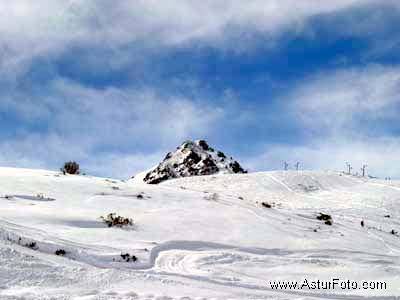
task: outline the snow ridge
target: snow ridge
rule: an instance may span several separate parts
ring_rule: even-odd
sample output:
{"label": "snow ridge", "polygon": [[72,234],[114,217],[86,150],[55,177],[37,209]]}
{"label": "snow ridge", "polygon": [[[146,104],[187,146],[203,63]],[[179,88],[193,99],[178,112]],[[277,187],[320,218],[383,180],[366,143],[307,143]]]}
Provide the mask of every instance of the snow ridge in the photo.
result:
{"label": "snow ridge", "polygon": [[210,175],[218,173],[232,174],[235,173],[247,173],[241,166],[240,164],[231,157],[227,157],[222,151],[216,151],[208,145],[206,141],[202,140],[197,140],[195,141],[186,141],[179,146],[175,152],[169,152],[161,163],[155,168],[146,174],[143,180],[147,183],[152,184],[157,184],[166,180],[175,178],[204,175]]}

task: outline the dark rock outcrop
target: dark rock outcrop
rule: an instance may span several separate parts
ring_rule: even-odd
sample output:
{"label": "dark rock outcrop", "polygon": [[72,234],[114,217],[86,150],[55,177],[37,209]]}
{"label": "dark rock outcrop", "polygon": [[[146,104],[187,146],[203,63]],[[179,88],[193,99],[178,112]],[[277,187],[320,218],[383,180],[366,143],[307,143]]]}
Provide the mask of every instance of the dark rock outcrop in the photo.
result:
{"label": "dark rock outcrop", "polygon": [[192,176],[206,175],[210,175],[218,173],[247,173],[240,165],[237,161],[227,157],[223,152],[216,151],[208,145],[206,141],[202,140],[195,141],[187,141],[177,148],[176,152],[169,152],[161,163],[155,168],[146,174],[143,180],[147,183],[152,184],[157,184],[169,179]]}

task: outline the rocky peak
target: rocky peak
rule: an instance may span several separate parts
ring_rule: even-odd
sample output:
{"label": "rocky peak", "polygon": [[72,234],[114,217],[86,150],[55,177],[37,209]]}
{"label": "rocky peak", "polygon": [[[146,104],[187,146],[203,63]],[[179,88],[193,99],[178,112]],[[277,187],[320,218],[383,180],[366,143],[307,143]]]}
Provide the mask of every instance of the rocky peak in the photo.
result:
{"label": "rocky peak", "polygon": [[174,152],[169,152],[161,163],[155,168],[146,174],[143,180],[147,183],[152,184],[157,184],[168,179],[192,176],[209,175],[219,173],[247,173],[240,165],[240,164],[231,157],[228,158],[222,151],[216,151],[203,140],[197,140],[195,141],[186,141],[179,146]]}

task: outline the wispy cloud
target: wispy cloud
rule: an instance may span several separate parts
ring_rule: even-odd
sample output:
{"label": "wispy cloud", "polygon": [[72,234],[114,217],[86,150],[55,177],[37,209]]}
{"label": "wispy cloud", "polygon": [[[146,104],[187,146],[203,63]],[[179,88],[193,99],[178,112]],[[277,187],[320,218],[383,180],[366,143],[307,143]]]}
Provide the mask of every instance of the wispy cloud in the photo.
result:
{"label": "wispy cloud", "polygon": [[289,161],[293,164],[299,161],[306,169],[331,169],[342,170],[347,162],[352,162],[355,167],[367,163],[372,175],[387,176],[399,176],[398,167],[400,160],[400,138],[390,131],[398,130],[399,126],[391,122],[396,120],[400,109],[400,69],[395,67],[387,67],[372,65],[364,67],[325,72],[305,79],[289,93],[286,99],[287,103],[286,107],[305,134],[307,140],[299,141],[294,145],[266,145],[261,155],[247,160],[250,167],[254,169],[281,169],[284,161]]}
{"label": "wispy cloud", "polygon": [[[149,89],[138,90],[109,88],[104,90],[89,88],[76,83],[58,79],[48,85],[44,94],[32,95],[28,94],[8,95],[10,101],[0,102],[0,110],[14,115],[21,121],[17,136],[10,141],[1,143],[2,153],[2,161],[8,164],[21,165],[21,161],[32,161],[26,166],[36,166],[35,161],[46,161],[49,167],[68,159],[74,159],[86,161],[90,164],[94,161],[99,161],[103,158],[114,162],[116,153],[124,160],[138,156],[142,156],[146,152],[151,157],[161,149],[165,150],[167,146],[176,145],[189,137],[206,135],[216,123],[225,117],[225,110],[202,99],[190,99],[182,97],[160,94],[156,91]],[[47,128],[37,133],[31,132],[30,127],[34,124],[44,124]],[[99,171],[112,167],[104,163],[101,167],[93,168]],[[97,155],[99,159],[92,159],[93,152]]]}
{"label": "wispy cloud", "polygon": [[[326,130],[341,130],[354,126],[361,126],[360,122],[367,119],[371,122],[390,117],[396,116],[399,102],[400,82],[400,69],[397,67],[385,67],[377,65],[372,65],[360,68],[352,68],[329,72],[324,72],[313,76],[304,80],[300,87],[293,91],[293,104],[292,109],[301,119],[306,124],[317,129],[322,127]],[[357,132],[361,129],[371,130],[370,125],[363,128],[357,128]],[[354,134],[354,131],[348,133]]]}
{"label": "wispy cloud", "polygon": [[[192,43],[200,43],[219,48],[227,48],[246,51],[251,48],[247,38],[255,33],[261,33],[267,35],[273,44],[272,38],[283,31],[302,32],[307,30],[304,25],[309,17],[333,13],[359,6],[365,6],[375,1],[368,0],[306,1],[285,0],[252,1],[245,4],[239,1],[182,1],[178,0],[162,1],[127,1],[119,2],[70,0],[62,1],[38,0],[39,1],[18,0],[0,4],[0,29],[1,35],[0,44],[1,70],[10,76],[26,71],[33,58],[57,56],[74,47],[106,47],[117,52],[129,45],[135,44],[146,49],[161,49],[170,46],[187,46]],[[247,41],[242,47],[238,40]]]}
{"label": "wispy cloud", "polygon": [[[236,150],[244,156],[258,152],[260,156],[247,160],[250,167],[257,170],[280,167],[280,161],[293,157],[311,168],[339,167],[343,160],[367,161],[375,173],[396,172],[387,161],[394,161],[387,152],[397,150],[399,126],[387,124],[396,119],[400,109],[398,99],[400,71],[398,67],[369,64],[351,66],[351,57],[329,56],[333,60],[343,58],[343,69],[331,70],[338,65],[325,66],[323,55],[312,64],[318,73],[295,79],[297,66],[304,75],[307,62],[291,62],[287,56],[298,46],[281,40],[301,37],[307,40],[296,55],[296,60],[315,41],[317,48],[312,50],[309,59],[318,54],[321,39],[368,36],[368,45],[378,31],[391,52],[397,39],[387,35],[386,13],[390,10],[397,13],[400,5],[395,1],[359,0],[313,1],[281,0],[240,2],[236,1],[159,1],[147,0],[115,2],[88,0],[53,1],[49,0],[0,2],[0,116],[2,120],[0,165],[55,168],[68,159],[78,159],[89,172],[125,176],[152,165],[157,158],[187,138],[205,137],[221,146]],[[273,63],[259,65],[257,59],[263,61],[271,52],[281,65],[274,69]],[[373,49],[360,58],[373,57]],[[257,83],[246,83],[256,78],[264,78]],[[277,72],[280,66],[287,67],[286,72]],[[330,27],[327,35],[320,27]],[[381,153],[386,155],[384,160],[379,158]],[[269,94],[273,82],[277,83]],[[266,148],[257,148],[264,143]]]}

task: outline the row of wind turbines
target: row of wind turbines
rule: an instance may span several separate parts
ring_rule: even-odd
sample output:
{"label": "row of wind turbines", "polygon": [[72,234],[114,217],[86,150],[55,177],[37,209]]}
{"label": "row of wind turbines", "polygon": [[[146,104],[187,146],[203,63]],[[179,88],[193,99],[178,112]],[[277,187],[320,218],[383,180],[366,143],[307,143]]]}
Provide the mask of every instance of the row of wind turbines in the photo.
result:
{"label": "row of wind turbines", "polygon": [[[368,166],[365,164],[364,163],[360,169],[362,178],[366,176],[366,171]],[[351,175],[352,173],[353,168],[351,164],[348,162],[346,162],[347,172],[345,172],[346,174]],[[288,162],[286,160],[284,163],[284,170],[287,171],[289,170],[289,166],[290,166]],[[298,171],[299,171],[300,167],[300,162],[296,162],[294,165],[295,170]],[[358,174],[359,173],[355,174],[358,175]]]}

